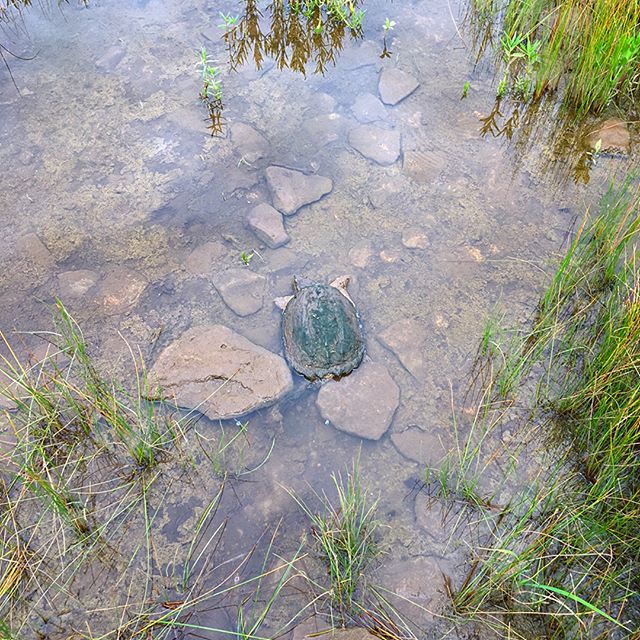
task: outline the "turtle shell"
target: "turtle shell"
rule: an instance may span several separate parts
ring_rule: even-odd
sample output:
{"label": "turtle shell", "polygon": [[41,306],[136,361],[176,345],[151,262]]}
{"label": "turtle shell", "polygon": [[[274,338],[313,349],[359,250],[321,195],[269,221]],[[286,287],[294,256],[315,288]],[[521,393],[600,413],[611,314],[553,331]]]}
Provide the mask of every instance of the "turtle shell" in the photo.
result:
{"label": "turtle shell", "polygon": [[290,365],[299,373],[310,379],[330,377],[339,377],[347,374],[359,365],[364,355],[364,343],[361,326],[354,306],[337,288],[328,285],[315,284],[299,289],[286,306],[283,317],[283,331],[285,354]]}

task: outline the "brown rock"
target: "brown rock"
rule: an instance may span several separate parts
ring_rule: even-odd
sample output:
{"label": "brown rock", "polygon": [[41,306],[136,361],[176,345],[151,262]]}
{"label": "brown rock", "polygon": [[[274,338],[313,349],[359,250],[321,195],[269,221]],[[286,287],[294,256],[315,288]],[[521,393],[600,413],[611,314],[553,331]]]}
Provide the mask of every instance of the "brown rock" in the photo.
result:
{"label": "brown rock", "polygon": [[260,240],[264,242],[269,248],[277,248],[287,243],[290,239],[284,227],[282,214],[267,203],[262,203],[252,209],[247,219],[248,225]]}
{"label": "brown rock", "polygon": [[134,307],[143,291],[145,290],[148,284],[147,280],[139,273],[124,267],[115,267],[100,283],[97,289],[96,296],[96,302],[102,307],[104,312],[109,315],[114,315],[123,313]]}
{"label": "brown rock", "polygon": [[397,385],[384,365],[365,360],[361,366],[348,376],[337,381],[329,381],[320,390],[317,396],[316,403],[324,419],[329,421],[338,429],[363,438],[377,440],[387,431],[399,403],[400,392]]}
{"label": "brown rock", "polygon": [[600,151],[624,153],[629,153],[630,149],[630,134],[626,121],[616,118],[611,118],[602,122],[594,129],[587,134],[586,139],[587,145],[592,149],[596,149],[600,140]]}
{"label": "brown rock", "polygon": [[393,130],[383,129],[376,126],[363,124],[356,127],[349,132],[349,142],[351,146],[368,159],[372,160],[381,165],[388,165],[394,163],[398,158],[400,154],[401,140],[399,132]]}
{"label": "brown rock", "polygon": [[405,150],[403,154],[403,162],[402,166],[403,172],[416,182],[427,183],[439,177],[446,167],[448,160],[444,153],[415,150]]}
{"label": "brown rock", "polygon": [[219,262],[227,253],[225,246],[220,242],[214,241],[210,241],[199,246],[188,255],[185,261],[185,266],[188,272],[197,276],[205,276],[210,275],[215,264]]}
{"label": "brown rock", "polygon": [[212,419],[236,418],[255,410],[272,404],[292,389],[293,384],[290,370],[283,358],[257,345],[223,325],[209,325],[190,329],[163,350],[150,372],[150,380],[159,386],[166,397],[173,400],[179,406],[198,410]]}
{"label": "brown rock", "polygon": [[306,121],[303,126],[308,137],[313,141],[314,145],[321,146],[329,144],[343,138],[346,126],[346,122],[345,118],[337,113],[330,113],[314,117]]}
{"label": "brown rock", "polygon": [[238,315],[245,316],[255,313],[263,307],[266,281],[265,277],[246,268],[231,268],[214,276],[213,284],[227,306]]}
{"label": "brown rock", "polygon": [[413,76],[398,69],[393,68],[389,69],[384,69],[380,75],[378,89],[383,103],[390,105],[395,105],[406,98],[418,88],[419,84]]}
{"label": "brown rock", "polygon": [[413,249],[425,249],[429,247],[430,243],[426,234],[420,230],[415,228],[411,228],[403,230],[402,235],[402,243],[406,248]]}
{"label": "brown rock", "polygon": [[62,299],[76,297],[80,297],[86,294],[96,283],[98,279],[98,274],[90,270],[73,270],[58,274],[58,288],[57,295]]}
{"label": "brown rock", "polygon": [[446,441],[446,434],[441,428],[433,428],[428,431],[424,431],[420,427],[412,425],[400,432],[391,434],[391,441],[399,452],[408,459],[431,468],[437,468],[447,454],[447,450],[444,444]]}
{"label": "brown rock", "polygon": [[303,172],[276,166],[269,166],[265,172],[273,200],[273,206],[285,215],[291,215],[304,205],[317,201],[332,190],[333,184],[329,178],[321,176],[304,174]]}
{"label": "brown rock", "polygon": [[367,240],[359,242],[350,249],[349,254],[349,258],[352,265],[357,268],[363,269],[367,268],[373,255],[373,247],[371,242]]}
{"label": "brown rock", "polygon": [[293,632],[292,640],[311,640],[319,638],[325,639],[344,640],[372,640],[373,636],[365,629],[361,628],[337,629],[331,629],[326,622],[323,621],[316,616],[312,617],[298,625]]}
{"label": "brown rock", "polygon": [[20,256],[24,257],[36,267],[45,270],[51,268],[55,261],[49,250],[35,233],[29,233],[19,237],[16,241],[16,249]]}
{"label": "brown rock", "polygon": [[380,333],[378,337],[382,344],[393,352],[407,370],[417,378],[424,376],[426,369],[424,357],[425,344],[428,333],[424,321],[413,318],[407,318],[396,322]]}

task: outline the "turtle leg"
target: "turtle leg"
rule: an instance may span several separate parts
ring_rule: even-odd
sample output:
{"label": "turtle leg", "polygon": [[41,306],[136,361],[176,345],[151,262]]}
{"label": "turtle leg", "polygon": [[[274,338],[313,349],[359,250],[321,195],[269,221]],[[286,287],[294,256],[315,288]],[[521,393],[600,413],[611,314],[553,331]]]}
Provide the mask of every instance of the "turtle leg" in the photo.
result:
{"label": "turtle leg", "polygon": [[278,297],[273,300],[275,306],[279,308],[284,311],[288,303],[294,296],[285,296],[281,297]]}
{"label": "turtle leg", "polygon": [[330,287],[331,286],[337,289],[355,306],[354,302],[350,296],[347,290],[348,285],[350,282],[350,276],[344,275],[337,278],[330,283]]}

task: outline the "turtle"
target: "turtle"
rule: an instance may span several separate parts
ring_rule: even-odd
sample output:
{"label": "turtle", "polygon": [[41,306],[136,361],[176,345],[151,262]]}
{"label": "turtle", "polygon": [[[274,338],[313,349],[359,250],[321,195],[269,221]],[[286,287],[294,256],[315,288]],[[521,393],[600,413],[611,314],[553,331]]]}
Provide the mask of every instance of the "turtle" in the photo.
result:
{"label": "turtle", "polygon": [[363,358],[365,350],[362,326],[353,301],[347,291],[349,276],[341,276],[328,285],[293,278],[293,295],[275,300],[276,305],[283,309],[283,337],[285,356],[291,367],[297,372],[310,380],[343,377],[359,366]]}

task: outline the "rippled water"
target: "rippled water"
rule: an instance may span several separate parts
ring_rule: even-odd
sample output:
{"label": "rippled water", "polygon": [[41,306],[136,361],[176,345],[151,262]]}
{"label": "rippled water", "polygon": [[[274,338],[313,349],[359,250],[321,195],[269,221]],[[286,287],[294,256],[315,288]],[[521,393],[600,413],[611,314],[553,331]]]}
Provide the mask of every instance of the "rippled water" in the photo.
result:
{"label": "rippled water", "polygon": [[[317,386],[305,389],[275,407],[247,417],[251,464],[255,464],[275,446],[263,467],[226,493],[229,556],[251,547],[260,531],[282,519],[283,544],[292,548],[308,525],[286,488],[308,498],[330,486],[330,474],[348,468],[359,455],[364,485],[379,498],[387,553],[378,574],[393,588],[430,566],[434,576],[418,588],[424,602],[440,603],[445,592],[439,570],[456,578],[464,572],[464,544],[445,544],[438,513],[424,509],[412,488],[427,462],[437,464],[441,452],[453,446],[452,408],[465,419],[464,394],[473,357],[488,313],[499,302],[509,320],[523,322],[531,315],[546,267],[560,249],[585,204],[595,200],[618,159],[601,158],[587,186],[554,179],[549,141],[540,134],[522,154],[502,137],[480,136],[480,117],[492,111],[494,83],[489,68],[474,69],[472,52],[460,38],[462,7],[434,1],[368,4],[362,41],[350,40],[324,75],[280,70],[268,59],[260,72],[249,65],[230,71],[217,11],[239,12],[231,3],[115,1],[43,14],[34,9],[25,16],[26,29],[4,35],[8,47],[31,60],[9,59],[19,95],[4,69],[0,74],[0,231],[0,327],[6,332],[50,328],[49,302],[58,295],[82,327],[99,364],[121,375],[131,367],[125,337],[151,364],[163,347],[187,328],[221,322],[269,350],[281,353],[280,312],[270,300],[290,293],[293,274],[324,282],[346,273],[365,328],[369,358],[386,366],[400,390],[400,402],[388,432],[375,443],[342,433],[323,420],[315,404]],[[246,226],[247,213],[258,203],[272,201],[263,170],[274,164],[328,177],[334,182],[331,193],[284,220],[291,241],[280,249],[267,249]],[[350,146],[347,135],[358,123],[351,107],[362,93],[376,94],[382,68],[398,68],[416,77],[420,88],[396,106],[387,106],[384,127],[401,132],[401,159],[386,167],[367,159]],[[212,285],[215,274],[233,266],[251,269],[268,279],[262,309],[242,318],[227,307]],[[174,542],[215,490],[213,480],[167,496],[159,515],[163,537]],[[214,138],[207,132],[196,61],[202,44],[223,69],[224,127]],[[413,356],[418,362],[410,372],[378,337],[395,322],[416,319]],[[246,124],[267,140],[256,159],[246,163],[248,130]],[[397,21],[387,43],[392,56],[380,59],[384,17]],[[423,248],[407,248],[402,236],[422,235]],[[221,425],[200,421],[199,430],[216,434]],[[35,337],[22,336],[26,351],[37,348]],[[432,619],[418,611],[414,617],[428,628]],[[241,252],[255,254],[247,268],[242,265]],[[469,96],[461,101],[462,85],[471,79]],[[409,426],[415,440],[402,439]]]}

